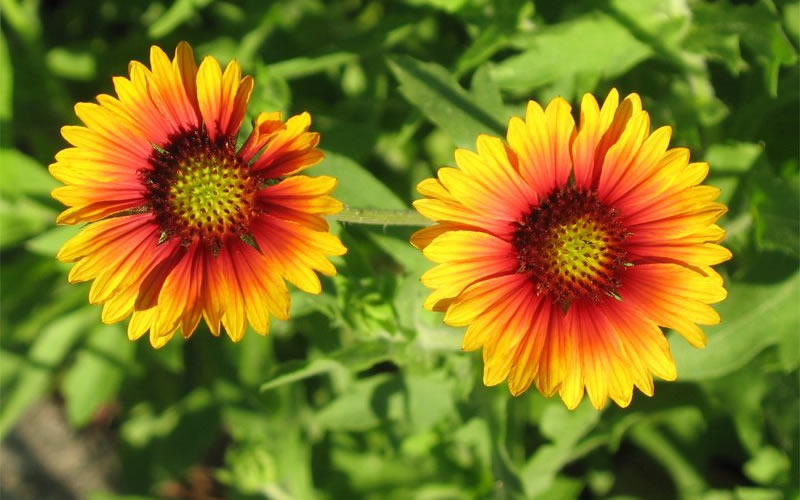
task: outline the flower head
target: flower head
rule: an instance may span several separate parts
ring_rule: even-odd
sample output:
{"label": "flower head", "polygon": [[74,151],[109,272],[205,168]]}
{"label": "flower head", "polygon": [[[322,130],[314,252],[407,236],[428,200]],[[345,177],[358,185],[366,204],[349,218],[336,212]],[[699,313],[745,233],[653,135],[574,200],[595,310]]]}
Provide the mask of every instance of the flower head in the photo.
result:
{"label": "flower head", "polygon": [[720,316],[708,305],[726,298],[721,276],[710,267],[731,258],[730,252],[719,244],[725,233],[715,222],[727,209],[715,200],[720,190],[700,184],[709,172],[707,163],[689,163],[689,151],[683,148],[668,149],[671,128],[663,127],[651,132],[649,114],[642,110],[639,96],[631,93],[620,105],[617,91],[612,89],[601,108],[591,94],[583,97],[578,128],[566,101],[557,97],[544,110],[534,101],[529,102],[525,119],[511,118],[506,141],[483,135],[477,139],[477,153],[458,149],[454,155],[458,168],[440,168],[437,179],[423,180],[417,189],[427,198],[414,202],[420,213],[438,223],[412,235],[412,243],[437,265],[422,276],[422,283],[434,290],[424,304],[428,309],[446,311],[444,322],[456,326],[468,326],[462,343],[465,350],[483,349],[485,383],[492,386],[507,379],[512,394],[521,394],[533,383],[547,397],[557,392],[569,408],[577,407],[586,391],[594,407],[601,408],[609,397],[622,407],[629,405],[634,385],[647,395],[653,395],[653,375],[674,381],[677,371],[661,327],[674,329],[696,347],[704,347],[706,339],[698,324],[718,324]]}
{"label": "flower head", "polygon": [[289,294],[284,279],[311,293],[320,293],[321,286],[315,270],[331,276],[337,272],[326,256],[346,253],[338,238],[330,234],[323,215],[339,212],[342,204],[330,196],[336,185],[335,178],[294,175],[322,160],[317,133],[309,132],[310,116],[306,113],[282,121],[279,113],[262,113],[254,120],[252,132],[237,152],[237,137],[253,86],[253,78],[242,75],[238,62],[230,62],[223,72],[217,61],[207,56],[198,68],[190,45],[181,41],[172,60],[158,47],[152,47],[150,68],[134,60],[129,66],[130,78],[114,77],[116,96],[100,95],[94,103],[78,103],[74,110],[86,126],[63,126],[61,135],[74,146],[58,152],[49,172],[66,185],[55,189],[52,196],[69,207],[57,217],[60,224],[90,223],[76,236],[65,243],[57,259],[76,263],[69,274],[69,282],[92,281],[89,302],[103,305],[102,320],[111,324],[132,315],[127,334],[133,341],[149,330],[152,346],[163,347],[180,327],[185,338],[190,336],[204,317],[212,333],[219,336],[221,324],[233,341],[241,340],[248,323],[262,336],[268,332],[270,315],[286,320],[289,310]]}

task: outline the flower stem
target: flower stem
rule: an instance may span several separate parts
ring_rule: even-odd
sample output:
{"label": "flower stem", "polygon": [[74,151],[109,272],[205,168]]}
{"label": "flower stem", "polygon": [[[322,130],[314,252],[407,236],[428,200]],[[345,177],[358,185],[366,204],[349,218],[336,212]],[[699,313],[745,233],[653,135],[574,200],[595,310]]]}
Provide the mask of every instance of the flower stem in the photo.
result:
{"label": "flower stem", "polygon": [[336,214],[329,216],[330,219],[345,223],[389,226],[387,225],[400,226],[411,226],[424,227],[432,225],[434,223],[427,219],[415,211],[411,210],[363,209],[349,207],[345,207],[342,211]]}

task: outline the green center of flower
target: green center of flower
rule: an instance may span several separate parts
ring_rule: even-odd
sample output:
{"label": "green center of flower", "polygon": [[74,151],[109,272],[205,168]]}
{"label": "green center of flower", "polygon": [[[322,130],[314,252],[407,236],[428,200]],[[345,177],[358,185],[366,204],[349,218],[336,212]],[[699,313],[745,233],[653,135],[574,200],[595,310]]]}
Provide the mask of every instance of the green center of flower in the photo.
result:
{"label": "green center of flower", "polygon": [[584,298],[598,300],[604,296],[615,296],[620,284],[620,278],[626,267],[624,259],[626,253],[622,245],[626,234],[614,210],[601,204],[594,193],[581,191],[570,186],[556,191],[546,198],[518,223],[513,238],[513,243],[519,263],[518,272],[529,274],[539,293],[547,293],[555,301],[565,306],[575,299]]}
{"label": "green center of flower", "polygon": [[212,144],[203,131],[193,131],[174,138],[168,148],[154,152],[150,161],[154,168],[144,173],[146,185],[149,191],[149,201],[157,220],[168,237],[176,236],[187,242],[199,237],[205,240],[219,241],[225,233],[246,234],[257,188],[256,180],[249,175],[249,168],[235,155],[235,144],[232,138],[224,138]]}
{"label": "green center of flower", "polygon": [[603,228],[594,221],[585,217],[581,217],[574,220],[554,226],[551,231],[548,245],[543,248],[544,259],[549,262],[552,270],[564,274],[570,279],[582,279],[591,274],[601,272],[610,255],[608,239]]}
{"label": "green center of flower", "polygon": [[244,222],[253,197],[254,191],[245,171],[239,166],[237,161],[224,157],[203,156],[186,160],[179,167],[169,191],[173,209],[187,224],[202,228],[213,226],[218,232],[237,222]]}

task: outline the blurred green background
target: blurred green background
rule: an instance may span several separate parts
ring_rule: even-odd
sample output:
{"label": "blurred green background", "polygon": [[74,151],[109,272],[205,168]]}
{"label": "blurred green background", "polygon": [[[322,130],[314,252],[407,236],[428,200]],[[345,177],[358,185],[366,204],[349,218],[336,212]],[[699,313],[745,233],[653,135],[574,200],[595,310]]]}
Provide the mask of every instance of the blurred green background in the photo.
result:
{"label": "blurred green background", "polygon": [[[705,2],[695,0],[577,1],[397,0],[176,1],[0,0],[0,244],[2,248],[0,383],[0,494],[7,499],[240,499],[701,498],[710,500],[799,498],[800,334],[798,282],[800,186],[798,179],[800,5],[797,1]],[[274,323],[268,339],[249,332],[238,346],[199,329],[189,343],[177,338],[160,351],[127,340],[123,325],[101,325],[98,307],[87,305],[88,285],[67,285],[67,267],[53,259],[58,248],[77,229],[53,225],[59,206],[48,195],[56,183],[44,169],[61,147],[60,125],[77,123],[71,105],[113,91],[111,76],[125,74],[129,59],[146,61],[153,42],[171,53],[180,39],[193,43],[198,58],[210,54],[225,62],[235,57],[257,81],[248,116],[261,111],[311,112],[328,158],[308,173],[339,176],[338,197],[353,207],[404,208],[416,197],[414,184],[452,162],[454,147],[472,147],[479,132],[503,135],[508,116],[522,114],[528,97],[544,101],[560,94],[576,105],[585,91],[603,98],[611,87],[640,94],[655,126],[673,125],[673,145],[690,146],[694,159],[711,162],[710,183],[721,187],[730,211],[722,222],[735,258],[721,268],[730,292],[704,351],[669,333],[680,376],[677,383],[658,383],[652,400],[637,392],[629,409],[593,410],[587,401],[573,413],[533,391],[511,398],[506,387],[482,387],[480,354],[460,352],[461,330],[442,326],[441,315],[423,311],[419,275],[431,265],[406,242],[412,229],[333,225],[351,251],[336,262],[340,275],[327,281],[319,298],[293,292],[292,320]]]}

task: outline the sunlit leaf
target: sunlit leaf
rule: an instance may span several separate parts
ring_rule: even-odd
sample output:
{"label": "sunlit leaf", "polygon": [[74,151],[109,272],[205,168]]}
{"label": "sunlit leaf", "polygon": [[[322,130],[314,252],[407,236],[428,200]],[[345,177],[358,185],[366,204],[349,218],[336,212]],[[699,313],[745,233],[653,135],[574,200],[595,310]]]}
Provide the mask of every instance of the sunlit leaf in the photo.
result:
{"label": "sunlit leaf", "polygon": [[0,172],[0,194],[12,196],[22,194],[49,196],[51,190],[60,185],[47,171],[45,167],[29,156],[17,150],[2,148],[0,152],[0,164],[2,168]]}
{"label": "sunlit leaf", "polygon": [[473,147],[478,135],[482,133],[504,136],[504,126],[487,110],[478,105],[444,68],[435,64],[422,62],[407,56],[392,56],[388,61],[391,69],[400,84],[400,90],[406,99],[414,105],[430,120],[442,129],[460,147]]}
{"label": "sunlit leaf", "polygon": [[96,68],[96,62],[94,57],[89,52],[79,52],[60,47],[56,47],[47,52],[46,58],[46,62],[51,72],[61,77],[76,80],[90,80],[95,76]]}
{"label": "sunlit leaf", "polygon": [[493,67],[491,75],[500,87],[521,94],[527,94],[537,88],[557,82],[562,93],[571,98],[583,90],[591,88],[601,78],[607,79],[623,74],[638,63],[652,55],[652,50],[633,36],[626,28],[607,15],[593,13],[538,30],[528,35],[517,44],[527,47],[522,53],[507,58]]}
{"label": "sunlit leaf", "polygon": [[[765,85],[772,96],[776,96],[778,91],[778,76],[781,66],[794,64],[797,59],[796,51],[782,29],[781,23],[773,3],[769,0],[760,0],[749,5],[731,5],[727,2],[717,3],[696,3],[692,10],[699,28],[712,34],[720,40],[728,40],[728,52],[734,36],[751,51],[763,69]],[[738,67],[738,62],[728,59],[729,66]]]}
{"label": "sunlit leaf", "polygon": [[728,298],[716,307],[722,319],[720,326],[704,327],[709,342],[704,349],[695,349],[674,333],[670,339],[671,349],[677,364],[679,379],[685,381],[719,377],[743,366],[763,349],[780,341],[784,336],[797,334],[800,322],[796,307],[800,300],[800,272],[795,272],[791,277],[776,285],[732,282],[727,284]]}
{"label": "sunlit leaf", "polygon": [[338,178],[339,182],[333,195],[347,205],[362,208],[403,209],[408,208],[406,204],[372,173],[347,157],[328,152],[324,161],[309,171],[309,175],[329,175]]}

